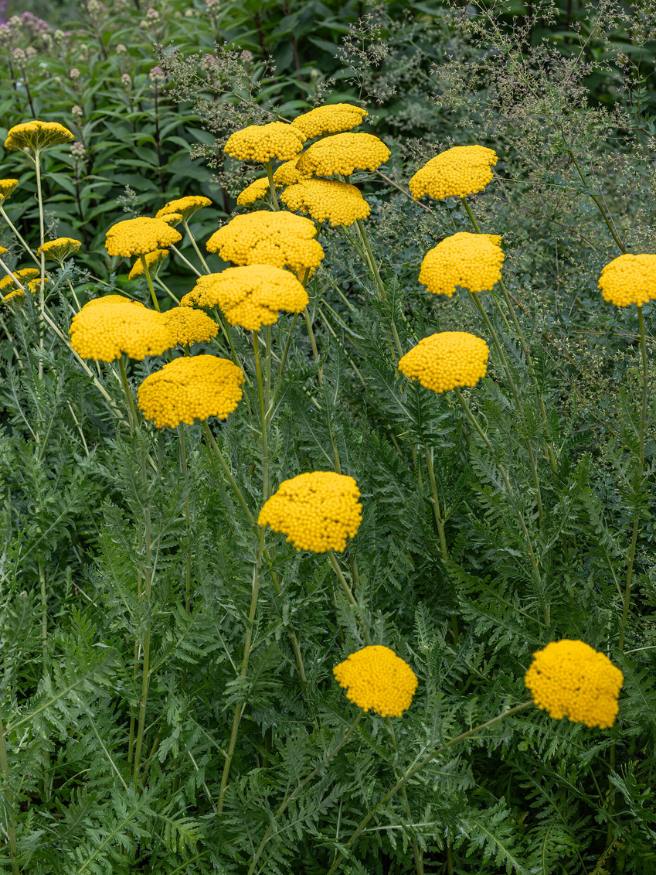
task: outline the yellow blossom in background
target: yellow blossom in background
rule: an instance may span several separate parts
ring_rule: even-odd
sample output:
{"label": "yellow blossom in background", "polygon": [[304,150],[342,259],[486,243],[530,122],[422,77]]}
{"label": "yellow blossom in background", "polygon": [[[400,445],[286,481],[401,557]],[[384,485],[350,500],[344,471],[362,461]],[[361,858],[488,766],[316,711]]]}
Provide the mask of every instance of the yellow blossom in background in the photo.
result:
{"label": "yellow blossom in background", "polygon": [[[43,281],[44,286],[50,282],[49,277],[44,277],[43,280],[39,277],[34,279],[28,280],[27,285],[28,290],[33,294],[39,291],[39,290]],[[22,294],[19,289],[18,294]]]}
{"label": "yellow blossom in background", "polygon": [[205,342],[215,337],[218,332],[218,326],[215,321],[201,311],[184,306],[176,306],[162,314],[176,344],[187,346],[199,342]]}
{"label": "yellow blossom in background", "polygon": [[338,103],[320,106],[300,115],[292,121],[292,125],[296,127],[309,139],[325,134],[333,134],[350,130],[361,124],[368,113],[365,109],[346,103]]}
{"label": "yellow blossom in background", "polygon": [[15,190],[19,183],[19,179],[5,178],[0,180],[0,204],[2,204]]}
{"label": "yellow blossom in background", "polygon": [[348,226],[360,219],[366,219],[370,213],[370,207],[357,187],[344,182],[322,179],[307,179],[285,188],[280,199],[290,210],[306,213],[318,222],[327,222],[333,226]]}
{"label": "yellow blossom in background", "polygon": [[11,275],[7,275],[0,279],[0,291],[4,291],[6,289],[17,289],[21,291],[17,286],[13,278],[14,277],[22,282],[39,276],[40,272],[38,268],[23,268],[12,271],[13,277]]}
{"label": "yellow blossom in background", "polygon": [[409,183],[410,190],[415,200],[427,195],[434,199],[439,200],[453,196],[464,197],[481,192],[493,178],[492,167],[498,162],[498,157],[494,150],[478,145],[452,147],[432,158],[413,175]]}
{"label": "yellow blossom in background", "polygon": [[471,292],[479,292],[492,289],[501,278],[501,270],[505,257],[500,245],[502,238],[496,235],[478,234],[466,232],[459,232],[446,238],[425,254],[418,279],[431,293],[452,296],[458,287],[466,289]]}
{"label": "yellow blossom in background", "polygon": [[298,168],[298,159],[296,158],[285,162],[276,169],[273,175],[274,183],[281,186],[291,185],[307,178],[307,174],[301,173]]}
{"label": "yellow blossom in background", "polygon": [[297,165],[300,172],[316,176],[331,176],[335,175],[348,176],[357,170],[375,170],[390,158],[390,151],[383,141],[369,133],[341,133],[318,140],[305,151],[299,159]]}
{"label": "yellow blossom in background", "polygon": [[225,419],[235,410],[242,397],[243,370],[228,360],[211,355],[178,357],[146,378],[139,387],[137,394],[138,404],[146,419],[151,421],[159,428],[174,428],[183,423],[188,424],[214,417]]}
{"label": "yellow blossom in background", "polygon": [[618,307],[623,307],[633,305],[641,306],[652,300],[656,299],[656,254],[623,254],[610,262],[604,267],[599,278],[598,284],[604,299]]}
{"label": "yellow blossom in background", "polygon": [[184,218],[182,213],[174,212],[166,213],[159,217],[161,221],[172,227],[176,226],[183,222]]}
{"label": "yellow blossom in background", "polygon": [[170,214],[175,213],[179,214],[186,220],[193,216],[199,210],[206,207],[211,206],[212,202],[208,197],[197,195],[191,195],[169,201],[156,214],[156,218],[161,218]]}
{"label": "yellow blossom in background", "polygon": [[[169,255],[168,249],[157,249],[148,253],[144,257],[149,270],[153,274],[161,264]],[[140,256],[132,266],[127,279],[132,280],[144,275],[144,265]]]}
{"label": "yellow blossom in background", "polygon": [[410,379],[415,379],[424,387],[439,394],[460,387],[473,387],[486,375],[489,355],[489,348],[485,340],[467,332],[449,331],[433,334],[423,339],[399,360],[398,369]]}
{"label": "yellow blossom in background", "polygon": [[382,645],[370,645],[349,655],[345,660],[334,667],[333,674],[339,685],[345,689],[347,698],[366,712],[372,711],[383,717],[400,717],[411,705],[418,683],[417,677],[412,668],[391,649]]}
{"label": "yellow blossom in background", "polygon": [[288,541],[298,550],[306,550],[317,553],[345,550],[348,539],[353,537],[358,531],[362,517],[359,488],[354,478],[329,471],[317,471],[302,474],[282,482],[278,489],[262,506],[258,519],[259,526],[269,526],[275,531],[286,535]]}
{"label": "yellow blossom in background", "polygon": [[173,245],[181,240],[181,234],[161,219],[145,217],[139,217],[119,222],[110,228],[106,235],[105,246],[109,255],[129,257],[145,255],[158,249]]}
{"label": "yellow blossom in background", "polygon": [[306,139],[299,129],[281,121],[277,121],[266,124],[260,125],[251,125],[235,132],[229,137],[224,147],[225,153],[231,157],[241,160],[263,163],[267,163],[273,160],[285,161],[294,158],[301,150]]}
{"label": "yellow blossom in background", "polygon": [[38,247],[37,252],[45,255],[47,259],[52,259],[60,263],[70,256],[78,252],[82,246],[81,241],[74,238],[62,237],[47,241],[43,245]]}
{"label": "yellow blossom in background", "polygon": [[181,299],[182,306],[195,305],[206,308],[218,306],[230,324],[239,326],[248,330],[257,331],[264,325],[271,325],[276,322],[281,311],[293,313],[303,312],[308,303],[308,296],[303,286],[293,274],[286,270],[270,265],[250,265],[230,268],[219,273],[202,276],[197,280],[195,288]]}
{"label": "yellow blossom in background", "polygon": [[239,265],[254,264],[270,264],[281,268],[290,267],[297,273],[309,268],[317,268],[324,256],[323,248],[315,238],[317,233],[316,225],[308,219],[286,211],[270,211],[260,210],[236,216],[212,235],[205,246],[209,252],[219,254],[223,260]]}
{"label": "yellow blossom in background", "polygon": [[72,142],[75,138],[73,133],[60,123],[54,122],[46,122],[38,120],[35,120],[13,126],[9,131],[4,145],[7,150],[22,150],[35,152],[47,148]]}
{"label": "yellow blossom in background", "polygon": [[525,683],[537,707],[547,711],[552,718],[561,719],[565,717],[589,727],[610,728],[614,723],[619,709],[618,698],[624,680],[622,672],[602,653],[597,651],[582,641],[564,639],[547,644],[545,648],[534,653],[532,662],[525,676]]}
{"label": "yellow blossom in background", "polygon": [[242,206],[250,205],[268,196],[269,192],[269,181],[267,176],[253,181],[241,191],[237,198],[237,205]]}
{"label": "yellow blossom in background", "polygon": [[6,254],[9,250],[5,247],[1,245],[0,246],[0,256]]}

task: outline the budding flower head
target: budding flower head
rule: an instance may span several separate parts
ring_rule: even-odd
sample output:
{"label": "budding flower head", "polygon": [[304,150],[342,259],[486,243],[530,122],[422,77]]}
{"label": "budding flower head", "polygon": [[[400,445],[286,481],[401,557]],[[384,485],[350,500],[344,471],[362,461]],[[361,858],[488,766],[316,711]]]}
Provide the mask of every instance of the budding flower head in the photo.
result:
{"label": "budding flower head", "polygon": [[346,691],[347,698],[363,710],[373,712],[383,717],[400,717],[411,705],[418,683],[417,677],[411,667],[390,648],[380,645],[371,645],[351,654],[332,670],[337,681]]}

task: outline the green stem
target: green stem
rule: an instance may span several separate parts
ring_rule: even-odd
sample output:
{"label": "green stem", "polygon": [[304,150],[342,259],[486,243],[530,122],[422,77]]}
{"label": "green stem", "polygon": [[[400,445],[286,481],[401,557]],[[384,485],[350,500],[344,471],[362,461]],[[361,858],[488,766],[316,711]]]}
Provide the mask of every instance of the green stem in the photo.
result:
{"label": "green stem", "polygon": [[[615,243],[622,253],[628,252],[625,245],[620,237],[613,220],[608,210],[602,197],[589,191],[588,194],[597,207]],[[567,151],[578,174],[584,186],[588,187],[588,181],[580,165],[571,148],[567,147]]]}
{"label": "green stem", "polygon": [[208,445],[213,451],[216,458],[219,463],[226,478],[235,495],[236,498],[250,524],[255,527],[257,523],[255,516],[249,507],[243,492],[238,484],[232,471],[207,422],[205,420],[202,424],[203,431]]}
{"label": "green stem", "polygon": [[320,356],[311,318],[308,307],[306,307],[303,312],[304,319],[307,333],[310,343],[313,359],[317,368],[319,385],[323,385],[323,368],[321,364]]}
{"label": "green stem", "polygon": [[185,607],[188,614],[191,610],[192,571],[191,556],[192,531],[188,485],[189,471],[186,432],[184,426],[178,426],[179,444],[179,460],[181,476],[186,490],[183,502],[185,525],[184,585],[185,599]]}
{"label": "green stem", "polygon": [[155,310],[160,311],[160,306],[154,287],[149,267],[145,255],[141,255],[140,258],[147,283],[151,299]]}
{"label": "green stem", "polygon": [[193,235],[186,219],[183,219],[183,223],[186,233],[195,252],[207,274],[211,273],[211,271]]}
{"label": "green stem", "polygon": [[11,860],[12,871],[12,875],[20,875],[20,868],[18,862],[17,843],[17,839],[15,819],[15,803],[13,792],[9,786],[10,780],[10,774],[6,743],[5,729],[4,725],[0,724],[0,772],[2,775],[5,786],[4,797],[5,795],[6,825],[6,830]]}
{"label": "green stem", "polygon": [[448,558],[448,550],[445,533],[445,519],[443,515],[437,486],[437,482],[434,468],[433,449],[426,447],[425,451],[427,468],[431,491],[433,511],[439,537],[441,558],[445,562]]}
{"label": "green stem", "polygon": [[270,483],[269,460],[268,437],[266,402],[264,379],[259,347],[259,337],[257,332],[252,332],[252,337],[256,376],[261,428],[262,462],[263,494],[263,502],[270,496]]}
{"label": "green stem", "polygon": [[12,232],[24,249],[30,256],[35,263],[39,266],[40,262],[39,258],[22,236],[7,214],[2,205],[0,205],[0,214],[5,221]]}
{"label": "green stem", "polygon": [[170,245],[169,247],[180,259],[198,278],[202,275],[198,270],[182,253],[176,246]]}
{"label": "green stem", "polygon": [[[388,302],[388,295],[379,270],[364,223],[358,219],[355,224],[362,248],[365,260],[378,291],[379,300],[382,302]],[[403,349],[394,318],[392,313],[390,320],[390,325],[395,346],[399,357],[403,355]]]}
{"label": "green stem", "polygon": [[40,248],[39,259],[40,278],[38,299],[39,313],[39,358],[38,367],[39,379],[43,379],[43,360],[45,344],[45,254],[43,247],[45,240],[45,221],[41,174],[40,151],[36,149],[33,158],[35,164],[39,221]]}
{"label": "green stem", "polygon": [[128,379],[125,354],[120,356],[119,363],[119,371],[121,383],[126,400],[129,423],[132,430],[136,429],[139,421],[134,398]]}

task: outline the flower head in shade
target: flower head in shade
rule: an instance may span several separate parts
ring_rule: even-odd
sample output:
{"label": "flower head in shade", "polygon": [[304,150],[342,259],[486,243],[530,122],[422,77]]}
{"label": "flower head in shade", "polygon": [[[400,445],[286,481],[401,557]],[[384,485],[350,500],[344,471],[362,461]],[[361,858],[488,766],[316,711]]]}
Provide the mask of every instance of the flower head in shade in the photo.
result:
{"label": "flower head in shade", "polygon": [[286,188],[281,195],[282,202],[291,210],[305,213],[318,222],[327,222],[333,226],[348,226],[359,220],[368,218],[371,208],[357,187],[345,182],[323,179],[307,179]]}
{"label": "flower head in shade", "polygon": [[333,134],[351,130],[361,124],[368,113],[364,109],[348,103],[338,103],[320,106],[300,115],[292,121],[292,125],[300,130],[308,139],[327,134]]}
{"label": "flower head in shade", "polygon": [[[42,280],[41,277],[27,280],[27,287],[29,291],[33,294],[37,293],[40,290],[42,282],[44,286],[50,282],[50,278],[44,276]],[[12,294],[21,294],[23,293],[19,290]]]}
{"label": "flower head in shade", "polygon": [[264,325],[273,325],[277,320],[281,312],[301,313],[308,304],[308,296],[303,286],[293,274],[286,270],[270,265],[248,265],[226,269],[220,273],[206,275],[199,277],[193,290],[181,299],[182,306],[219,307],[230,324],[239,326],[248,330],[257,331]]}
{"label": "flower head in shade", "polygon": [[118,295],[110,295],[87,302],[73,318],[70,328],[71,346],[83,358],[112,362],[124,354],[133,359],[140,360],[152,355],[160,355],[177,344],[164,315],[141,304]]}
{"label": "flower head in shade", "polygon": [[0,279],[0,291],[16,289],[21,291],[14,280],[14,277],[21,282],[26,281],[39,276],[40,272],[37,268],[22,268],[17,270],[12,271],[13,276],[7,275]]}
{"label": "flower head in shade", "polygon": [[297,165],[299,159],[295,158],[280,165],[274,172],[273,177],[275,184],[283,186],[293,184],[301,181],[302,179],[307,178],[308,174],[302,174]]}
{"label": "flower head in shade", "polygon": [[301,150],[306,139],[299,129],[281,121],[276,121],[261,125],[251,125],[235,132],[229,137],[224,147],[225,153],[231,157],[241,160],[263,163],[267,163],[273,160],[285,161],[294,158]]}
{"label": "flower head in shade", "polygon": [[176,358],[144,380],[137,391],[138,404],[146,419],[152,421],[157,428],[174,428],[183,423],[190,424],[214,417],[225,419],[235,410],[242,397],[243,371],[229,360],[206,354]]}
{"label": "flower head in shade", "polygon": [[495,150],[478,145],[452,147],[432,158],[413,175],[409,183],[410,190],[414,198],[419,199],[426,195],[438,201],[453,196],[464,197],[481,192],[493,178],[492,167],[499,161]]}
{"label": "flower head in shade", "polygon": [[253,181],[241,191],[237,198],[237,205],[244,206],[252,204],[267,197],[269,193],[269,182],[268,177],[263,177]]}
{"label": "flower head in shade", "polygon": [[37,252],[45,255],[46,259],[51,259],[60,263],[80,250],[82,242],[74,238],[62,237],[47,241],[43,245],[38,247]]}
{"label": "flower head in shade", "polygon": [[656,254],[623,254],[610,262],[604,267],[599,278],[598,284],[604,300],[619,307],[623,307],[632,305],[641,306],[650,301],[656,299]]}
{"label": "flower head in shade", "polygon": [[492,289],[501,278],[501,270],[505,256],[500,244],[502,238],[496,235],[478,234],[466,232],[459,232],[441,241],[425,254],[418,279],[430,292],[451,297],[459,286],[471,292],[479,292]]}
{"label": "flower head in shade", "polygon": [[139,217],[118,222],[110,228],[106,235],[105,246],[109,255],[129,257],[145,255],[158,249],[173,245],[181,240],[181,234],[161,219],[146,217]]}
{"label": "flower head in shade", "polygon": [[222,259],[239,265],[254,264],[269,264],[279,267],[290,267],[297,272],[310,268],[317,268],[324,256],[323,248],[315,238],[317,233],[316,225],[308,219],[286,211],[269,211],[260,210],[234,217],[210,237],[206,245],[209,252],[218,252]]}
{"label": "flower head in shade", "polygon": [[354,478],[330,471],[316,471],[302,474],[282,482],[278,489],[262,506],[258,519],[259,526],[269,526],[275,531],[286,535],[288,541],[298,550],[306,550],[317,553],[346,550],[347,540],[358,532],[362,517],[359,488]]}
{"label": "flower head in shade", "polygon": [[565,717],[589,727],[610,728],[615,721],[618,711],[618,698],[623,682],[623,673],[602,653],[597,651],[582,641],[564,639],[550,643],[544,648],[534,653],[532,662],[525,676],[525,683],[537,707],[547,711],[552,718],[561,719]]}
{"label": "flower head in shade", "polygon": [[162,314],[176,344],[188,346],[198,342],[205,342],[210,340],[218,334],[218,326],[215,321],[201,311],[184,306],[176,306]]}
{"label": "flower head in shade", "polygon": [[[144,256],[149,271],[154,274],[162,263],[169,255],[168,249],[155,249]],[[128,276],[129,281],[144,275],[144,265],[141,257],[139,257],[132,266]]]}
{"label": "flower head in shade", "polygon": [[422,386],[436,393],[442,393],[456,388],[473,387],[486,375],[490,348],[484,340],[468,332],[448,331],[433,334],[423,339],[399,360],[398,368],[408,378],[417,380]]}
{"label": "flower head in shade", "polygon": [[339,685],[345,689],[347,698],[364,711],[372,711],[383,717],[400,717],[411,705],[418,683],[417,677],[411,667],[392,650],[384,645],[370,645],[349,655],[345,660],[334,667],[333,673]]}
{"label": "flower head in shade", "polygon": [[171,227],[175,227],[180,224],[184,221],[184,217],[181,213],[175,212],[170,213],[166,213],[159,217],[161,221],[165,223]]}
{"label": "flower head in shade", "polygon": [[5,247],[1,245],[0,246],[0,256],[6,254],[9,250]]}
{"label": "flower head in shade", "polygon": [[339,133],[316,141],[301,155],[297,163],[298,170],[309,175],[320,176],[331,176],[335,175],[348,176],[358,170],[375,170],[390,158],[390,151],[383,141],[369,133]]}
{"label": "flower head in shade", "polygon": [[7,150],[20,150],[36,152],[51,147],[72,142],[75,138],[72,132],[60,123],[54,122],[46,122],[38,120],[35,120],[16,125],[10,129],[4,144]]}
{"label": "flower head in shade", "polygon": [[192,195],[172,200],[166,203],[156,214],[156,218],[161,218],[170,214],[175,213],[182,215],[184,220],[188,219],[201,209],[209,206],[213,203],[208,197],[197,195]]}
{"label": "flower head in shade", "polygon": [[10,196],[19,184],[18,179],[10,178],[0,179],[0,204],[10,197]]}

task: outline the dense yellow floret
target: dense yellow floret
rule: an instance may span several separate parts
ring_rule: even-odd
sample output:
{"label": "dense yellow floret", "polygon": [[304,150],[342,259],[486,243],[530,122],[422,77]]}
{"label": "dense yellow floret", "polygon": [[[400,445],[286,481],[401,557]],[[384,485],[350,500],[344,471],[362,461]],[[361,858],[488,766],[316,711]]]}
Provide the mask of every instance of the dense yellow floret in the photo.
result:
{"label": "dense yellow floret", "polygon": [[273,160],[285,161],[294,158],[301,150],[306,139],[299,129],[281,121],[276,121],[262,125],[251,125],[233,133],[228,139],[225,145],[224,150],[228,155],[236,159],[263,163],[267,163]]}
{"label": "dense yellow floret", "polygon": [[268,177],[263,177],[253,181],[241,191],[237,198],[237,204],[241,206],[249,205],[268,196],[270,190]]}
{"label": "dense yellow floret", "polygon": [[153,251],[173,245],[181,240],[181,234],[162,219],[146,217],[139,217],[119,222],[110,228],[106,235],[105,246],[109,255],[129,257],[144,255]]}
{"label": "dense yellow floret", "polygon": [[218,334],[218,326],[215,321],[201,311],[192,309],[186,306],[176,306],[162,314],[170,331],[176,343],[187,346],[195,343],[209,341]]}
{"label": "dense yellow floret", "polygon": [[360,501],[360,491],[354,478],[333,472],[318,471],[301,474],[282,483],[276,493],[267,500],[261,509],[258,519],[259,526],[269,526],[275,531],[286,535],[289,542],[298,550],[306,550],[317,553],[332,551],[342,551],[346,548],[347,540],[357,534],[362,518],[362,507]]}
{"label": "dense yellow floret", "polygon": [[146,419],[151,421],[159,428],[174,428],[183,423],[188,424],[214,417],[225,419],[235,410],[242,397],[243,371],[230,361],[211,355],[177,357],[160,370],[148,376],[139,387],[137,394],[138,404]]}
{"label": "dense yellow floret", "polygon": [[618,307],[633,305],[641,306],[650,301],[656,299],[656,254],[623,254],[610,262],[603,268],[598,283],[604,299]]}
{"label": "dense yellow floret", "polygon": [[350,130],[360,125],[367,115],[367,110],[348,103],[338,103],[320,106],[302,114],[292,121],[292,125],[298,128],[308,139],[325,134],[333,134]]}
{"label": "dense yellow floret", "polygon": [[534,654],[532,663],[525,675],[525,683],[537,707],[547,711],[552,718],[561,719],[565,717],[589,727],[610,728],[614,723],[619,709],[618,698],[623,682],[623,673],[602,653],[597,651],[582,641],[565,639],[549,644]]}
{"label": "dense yellow floret", "polygon": [[383,717],[400,717],[411,705],[418,683],[417,677],[411,667],[392,650],[382,645],[371,645],[351,654],[333,669],[333,673],[340,686],[344,688],[348,699],[366,712],[372,711]]}
{"label": "dense yellow floret", "polygon": [[439,393],[462,387],[473,387],[486,375],[489,352],[488,344],[482,339],[467,332],[450,331],[435,333],[423,339],[399,360],[398,368],[407,377],[418,380],[421,385],[430,390]]}
{"label": "dense yellow floret", "polygon": [[498,157],[493,149],[477,145],[453,147],[432,158],[413,175],[409,183],[411,193],[417,199],[427,195],[434,199],[439,200],[454,196],[465,197],[482,191],[493,178],[492,167],[498,162]]}
{"label": "dense yellow floret", "polygon": [[21,291],[15,282],[14,277],[20,281],[28,281],[28,280],[39,276],[40,272],[37,268],[22,268],[17,270],[12,271],[13,276],[11,275],[7,275],[0,279],[0,291],[4,291],[6,289],[17,289]]}
{"label": "dense yellow floret", "polygon": [[19,183],[18,179],[9,178],[0,179],[0,204],[11,195],[18,185]]}
{"label": "dense yellow floret", "polygon": [[206,245],[208,252],[218,252],[222,259],[239,265],[254,264],[270,264],[281,268],[290,267],[296,272],[318,267],[324,256],[324,250],[316,239],[317,229],[310,220],[286,211],[269,211],[260,210],[235,217],[211,236]]}
{"label": "dense yellow floret", "polygon": [[0,255],[2,255],[6,254],[9,250],[5,247],[1,245],[0,246]]}
{"label": "dense yellow floret", "polygon": [[474,293],[492,289],[501,278],[501,270],[505,256],[500,244],[502,238],[496,235],[478,234],[466,232],[458,232],[442,241],[426,253],[421,266],[419,280],[431,293],[452,296],[458,286]]}
{"label": "dense yellow floret", "polygon": [[[157,249],[146,254],[143,257],[151,274],[156,271],[159,266],[169,255],[168,249]],[[144,275],[144,267],[141,255],[133,264],[127,278],[132,280]]]}
{"label": "dense yellow floret", "polygon": [[47,241],[43,245],[38,247],[37,252],[39,253],[43,252],[46,257],[54,260],[60,262],[79,251],[81,247],[81,241],[74,238],[62,237]]}
{"label": "dense yellow floret", "polygon": [[273,177],[275,184],[283,186],[295,184],[308,177],[308,174],[301,173],[297,165],[299,160],[295,158],[280,165],[274,172]]}
{"label": "dense yellow floret", "polygon": [[159,217],[161,221],[172,227],[176,226],[183,222],[184,218],[182,214],[177,212],[173,212],[169,213],[166,213]]}
{"label": "dense yellow floret", "polygon": [[54,122],[46,122],[38,120],[18,124],[10,129],[4,144],[7,150],[20,150],[35,151],[71,142],[75,139],[73,133],[60,123]]}
{"label": "dense yellow floret", "polygon": [[297,165],[300,172],[316,176],[348,176],[357,170],[375,170],[388,159],[391,153],[383,141],[369,133],[342,133],[320,139],[310,146],[298,159]]}
{"label": "dense yellow floret", "polygon": [[250,265],[228,268],[220,273],[205,275],[199,278],[193,290],[183,297],[180,303],[184,306],[195,305],[206,308],[218,306],[224,314],[230,324],[239,326],[248,330],[257,331],[264,325],[272,325],[277,321],[280,311],[294,313],[302,312],[308,304],[308,296],[303,286],[293,274],[286,270],[269,265]]}
{"label": "dense yellow floret", "polygon": [[211,205],[212,201],[208,197],[197,195],[191,195],[169,201],[156,214],[156,218],[161,218],[173,214],[180,214],[185,220],[190,218],[194,213],[203,208]]}
{"label": "dense yellow floret", "polygon": [[333,226],[348,226],[360,219],[366,219],[370,213],[370,207],[356,186],[343,182],[323,179],[306,179],[285,189],[281,196],[281,200],[289,209],[307,214],[319,222],[327,222]]}

